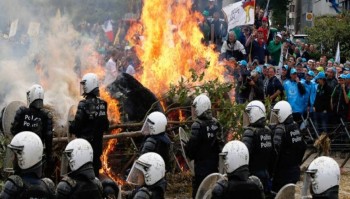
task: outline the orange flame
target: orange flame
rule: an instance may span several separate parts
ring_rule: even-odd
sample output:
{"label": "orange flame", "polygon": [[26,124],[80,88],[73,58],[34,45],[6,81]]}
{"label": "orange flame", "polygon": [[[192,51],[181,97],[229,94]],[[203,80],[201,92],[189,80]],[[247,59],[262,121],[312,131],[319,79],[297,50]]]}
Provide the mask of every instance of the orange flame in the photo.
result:
{"label": "orange flame", "polygon": [[[164,92],[168,90],[170,84],[176,84],[181,77],[190,78],[191,74],[190,69],[194,69],[198,72],[203,72],[205,69],[205,80],[211,80],[217,78],[223,82],[223,77],[224,67],[218,65],[218,53],[214,51],[212,47],[206,46],[201,42],[203,36],[198,24],[204,19],[200,13],[191,11],[192,4],[191,0],[183,0],[179,1],[169,0],[153,0],[151,1],[144,1],[144,6],[142,12],[141,21],[142,29],[139,24],[129,30],[127,38],[134,38],[135,35],[140,35],[140,30],[142,34],[141,40],[142,44],[136,47],[136,52],[142,63],[143,69],[142,75],[138,77],[142,84],[154,92],[157,96],[161,96]],[[209,62],[209,67],[205,68],[206,62]]]}
{"label": "orange flame", "polygon": [[179,110],[179,121],[181,122],[185,121],[186,118],[183,116],[183,114],[182,110]]}
{"label": "orange flame", "polygon": [[[107,141],[107,146],[104,150],[100,158],[102,163],[102,167],[99,172],[104,173],[120,185],[126,184],[124,180],[123,180],[114,173],[108,163],[108,155],[112,152],[114,151],[114,147],[115,147],[118,140],[116,139],[111,139]],[[113,123],[120,122],[120,115],[118,107],[118,101],[114,99],[107,93],[103,87],[100,92],[100,94],[101,98],[105,100],[108,104],[108,116],[109,120]],[[116,129],[111,132],[111,134],[117,134],[121,132],[121,129]]]}

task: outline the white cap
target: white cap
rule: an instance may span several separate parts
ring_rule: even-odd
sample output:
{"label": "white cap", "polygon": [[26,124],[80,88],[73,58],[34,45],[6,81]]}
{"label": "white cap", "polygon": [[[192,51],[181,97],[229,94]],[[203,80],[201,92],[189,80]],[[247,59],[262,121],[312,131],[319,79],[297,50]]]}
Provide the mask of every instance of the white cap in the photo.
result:
{"label": "white cap", "polygon": [[282,39],[282,35],[279,33],[277,33],[276,36]]}

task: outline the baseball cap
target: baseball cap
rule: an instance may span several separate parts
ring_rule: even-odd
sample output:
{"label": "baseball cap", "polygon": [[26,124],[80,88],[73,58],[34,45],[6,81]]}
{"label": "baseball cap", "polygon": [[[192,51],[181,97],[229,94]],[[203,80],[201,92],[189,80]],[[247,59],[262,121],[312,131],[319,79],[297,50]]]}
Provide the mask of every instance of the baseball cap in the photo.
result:
{"label": "baseball cap", "polygon": [[265,30],[261,27],[259,27],[257,31],[259,32],[263,32]]}
{"label": "baseball cap", "polygon": [[316,81],[318,79],[325,79],[326,77],[324,72],[322,71],[320,72],[319,72],[317,76],[315,77]]}
{"label": "baseball cap", "polygon": [[307,75],[314,77],[315,76],[314,72],[310,70],[311,71],[308,71]]}
{"label": "baseball cap", "polygon": [[342,73],[339,77],[339,79],[347,79],[347,75],[343,74]]}
{"label": "baseball cap", "polygon": [[276,36],[282,39],[282,35],[279,33],[277,33]]}
{"label": "baseball cap", "polygon": [[288,65],[284,65],[283,64],[282,69],[285,68],[283,69],[288,70]]}
{"label": "baseball cap", "polygon": [[268,21],[267,17],[263,17],[262,20],[263,21],[267,22]]}
{"label": "baseball cap", "polygon": [[239,60],[239,65],[246,66],[247,66],[247,62],[245,60],[241,60],[240,62]]}
{"label": "baseball cap", "polygon": [[290,72],[290,74],[296,74],[297,73],[296,69],[292,68]]}
{"label": "baseball cap", "polygon": [[319,72],[324,71],[324,68],[321,66],[320,66],[316,68]]}

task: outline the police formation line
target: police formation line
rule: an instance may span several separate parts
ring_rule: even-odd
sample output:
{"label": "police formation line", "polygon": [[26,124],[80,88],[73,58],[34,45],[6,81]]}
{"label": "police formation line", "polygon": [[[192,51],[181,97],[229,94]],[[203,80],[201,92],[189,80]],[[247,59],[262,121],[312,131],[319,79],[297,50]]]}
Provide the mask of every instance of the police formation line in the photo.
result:
{"label": "police formation line", "polygon": [[[285,101],[276,102],[272,110],[272,116],[277,123],[272,129],[266,125],[266,112],[264,104],[259,101],[252,101],[246,107],[244,114],[249,122],[244,129],[241,141],[237,140],[225,142],[221,126],[217,119],[212,116],[210,99],[206,94],[199,94],[193,102],[196,118],[191,127],[191,135],[188,141],[184,141],[184,152],[189,159],[194,161],[194,174],[192,180],[192,198],[204,198],[199,192],[203,180],[208,176],[219,171],[219,159],[223,159],[224,175],[215,184],[209,195],[214,199],[239,198],[245,199],[274,198],[281,188],[290,183],[298,183],[300,176],[300,166],[306,147],[297,125],[293,120],[292,109],[289,103]],[[70,125],[70,131],[77,137],[69,142],[63,153],[61,169],[64,176],[56,186],[50,178],[43,178],[43,163],[48,165],[44,168],[49,168],[52,161],[52,116],[43,109],[44,89],[39,85],[32,86],[27,93],[29,108],[21,107],[17,112],[10,132],[14,135],[7,149],[15,156],[13,166],[14,174],[9,177],[4,185],[0,198],[117,198],[120,191],[116,183],[109,179],[100,175],[98,171],[101,167],[102,140],[103,132],[108,130],[107,103],[99,97],[99,88],[97,76],[91,72],[83,76],[81,83],[83,99],[79,103],[74,121]],[[167,182],[165,178],[165,173],[170,170],[171,161],[171,142],[166,133],[167,118],[162,112],[153,112],[147,116],[141,131],[146,137],[141,149],[141,154],[131,168],[126,181],[138,187],[132,191],[122,191],[124,198],[143,199],[165,199]],[[311,179],[310,191],[312,198],[338,198],[340,172],[338,164],[331,158],[322,156],[312,161],[305,174]]]}

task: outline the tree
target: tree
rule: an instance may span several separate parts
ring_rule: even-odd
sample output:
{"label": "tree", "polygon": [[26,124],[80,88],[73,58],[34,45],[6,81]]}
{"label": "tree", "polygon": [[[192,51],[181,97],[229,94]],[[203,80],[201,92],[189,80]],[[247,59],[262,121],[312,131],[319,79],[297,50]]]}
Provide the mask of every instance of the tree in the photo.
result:
{"label": "tree", "polygon": [[335,56],[338,41],[340,44],[341,60],[343,63],[345,59],[348,60],[350,59],[350,43],[347,41],[350,41],[350,33],[349,29],[350,25],[350,12],[345,12],[341,14],[336,16],[326,16],[316,17],[314,22],[314,26],[306,29],[306,33],[309,35],[308,39],[309,43],[316,44],[320,49],[321,45],[323,47],[323,54],[330,58]]}

